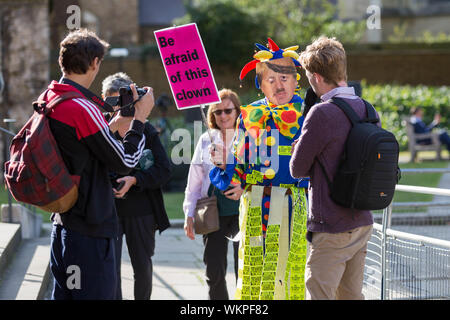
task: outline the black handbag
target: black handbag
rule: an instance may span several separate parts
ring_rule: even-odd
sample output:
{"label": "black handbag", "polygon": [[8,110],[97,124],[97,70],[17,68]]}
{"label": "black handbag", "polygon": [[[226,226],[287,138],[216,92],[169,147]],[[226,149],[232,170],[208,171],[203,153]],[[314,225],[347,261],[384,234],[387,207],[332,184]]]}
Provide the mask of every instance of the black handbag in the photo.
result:
{"label": "black handbag", "polygon": [[194,217],[194,230],[196,234],[206,234],[217,231],[220,227],[219,222],[219,215],[217,203],[217,198],[213,192],[211,196],[199,199],[196,205]]}

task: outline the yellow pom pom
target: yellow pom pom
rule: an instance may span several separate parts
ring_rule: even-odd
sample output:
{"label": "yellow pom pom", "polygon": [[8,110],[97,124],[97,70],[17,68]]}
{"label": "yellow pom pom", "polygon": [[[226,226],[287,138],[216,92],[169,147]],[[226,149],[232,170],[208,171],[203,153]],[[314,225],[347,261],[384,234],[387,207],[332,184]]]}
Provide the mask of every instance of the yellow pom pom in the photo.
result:
{"label": "yellow pom pom", "polygon": [[294,51],[288,50],[289,51],[284,51],[283,53],[283,57],[289,57],[293,58],[297,60],[299,57],[298,53]]}
{"label": "yellow pom pom", "polygon": [[275,176],[275,172],[274,170],[269,168],[269,169],[266,170],[264,174],[264,177],[267,179],[273,179]]}
{"label": "yellow pom pom", "polygon": [[299,81],[301,78],[301,76],[298,72],[296,77],[297,81]]}
{"label": "yellow pom pom", "polygon": [[273,55],[270,51],[260,50],[262,51],[257,52],[253,57],[258,60],[261,61],[265,61],[270,59],[274,56]]}
{"label": "yellow pom pom", "polygon": [[296,46],[292,46],[284,49],[283,51],[296,51],[299,47],[297,44]]}
{"label": "yellow pom pom", "polygon": [[271,146],[275,145],[276,141],[274,137],[270,136],[268,138],[267,136],[265,143],[267,146]]}

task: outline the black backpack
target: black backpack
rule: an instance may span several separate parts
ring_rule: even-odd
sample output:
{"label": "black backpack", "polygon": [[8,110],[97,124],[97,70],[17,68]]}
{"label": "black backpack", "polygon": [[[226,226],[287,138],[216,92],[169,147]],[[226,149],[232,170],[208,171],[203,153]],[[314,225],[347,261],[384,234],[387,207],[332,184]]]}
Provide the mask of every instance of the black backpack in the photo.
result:
{"label": "black backpack", "polygon": [[338,106],[346,115],[352,123],[352,127],[348,135],[343,153],[336,173],[332,182],[330,180],[322,164],[318,161],[324,173],[330,188],[330,195],[333,201],[344,207],[362,210],[377,210],[387,208],[392,200],[396,185],[400,178],[400,170],[398,166],[399,148],[398,142],[392,133],[377,126],[378,119],[375,110],[371,104],[364,100],[367,112],[367,118],[360,119],[356,112],[342,99],[334,97],[330,102]]}

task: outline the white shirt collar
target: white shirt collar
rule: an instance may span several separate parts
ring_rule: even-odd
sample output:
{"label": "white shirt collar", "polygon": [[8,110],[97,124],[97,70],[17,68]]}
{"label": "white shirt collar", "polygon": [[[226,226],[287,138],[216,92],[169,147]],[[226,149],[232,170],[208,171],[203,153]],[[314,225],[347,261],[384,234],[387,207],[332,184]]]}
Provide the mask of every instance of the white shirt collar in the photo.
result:
{"label": "white shirt collar", "polygon": [[321,100],[325,102],[334,97],[334,96],[343,98],[354,99],[358,98],[355,93],[355,91],[353,87],[336,87],[321,96]]}

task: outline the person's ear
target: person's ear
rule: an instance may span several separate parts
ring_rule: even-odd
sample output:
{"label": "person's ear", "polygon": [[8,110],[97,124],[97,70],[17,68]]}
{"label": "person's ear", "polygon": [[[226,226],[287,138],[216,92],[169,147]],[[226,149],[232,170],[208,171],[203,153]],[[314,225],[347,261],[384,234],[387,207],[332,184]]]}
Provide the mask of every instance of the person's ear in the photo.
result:
{"label": "person's ear", "polygon": [[91,63],[89,67],[90,69],[94,69],[95,70],[97,68],[99,68],[101,61],[98,57],[95,57],[93,61]]}
{"label": "person's ear", "polygon": [[319,73],[314,73],[313,75],[315,78],[316,83],[323,83],[324,81],[323,75],[322,77]]}

